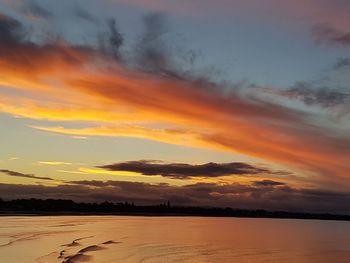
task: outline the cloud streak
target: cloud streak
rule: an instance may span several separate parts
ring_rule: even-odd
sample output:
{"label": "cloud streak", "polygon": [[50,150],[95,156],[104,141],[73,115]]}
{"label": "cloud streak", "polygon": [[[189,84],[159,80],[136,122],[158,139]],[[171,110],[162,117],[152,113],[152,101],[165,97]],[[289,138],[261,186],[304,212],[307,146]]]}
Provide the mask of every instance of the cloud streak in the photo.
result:
{"label": "cloud streak", "polygon": [[[304,102],[306,104],[312,106],[316,105],[325,108],[332,108],[346,104],[349,100],[350,96],[350,91],[348,92],[341,90],[324,87],[314,87],[313,83],[303,82],[298,82],[291,87],[283,90],[279,89],[268,88],[264,89],[264,92],[273,94],[285,97],[291,99]],[[342,62],[343,67],[346,65]]]}
{"label": "cloud streak", "polygon": [[165,163],[158,161],[138,160],[140,161],[131,161],[111,164],[100,166],[97,167],[112,171],[123,171],[136,172],[141,174],[151,176],[158,175],[175,179],[188,179],[196,177],[200,177],[205,178],[238,175],[247,175],[266,174],[273,173],[267,169],[257,167],[244,163],[239,162],[225,163],[213,163],[199,164],[173,163]]}
{"label": "cloud streak", "polygon": [[4,169],[0,169],[0,172],[9,175],[7,176],[20,177],[32,179],[35,179],[44,180],[52,181],[55,180],[49,177],[42,177],[31,174],[26,174],[10,170]]}
{"label": "cloud streak", "polygon": [[73,163],[68,162],[56,161],[39,161],[38,164],[41,165],[72,165]]}

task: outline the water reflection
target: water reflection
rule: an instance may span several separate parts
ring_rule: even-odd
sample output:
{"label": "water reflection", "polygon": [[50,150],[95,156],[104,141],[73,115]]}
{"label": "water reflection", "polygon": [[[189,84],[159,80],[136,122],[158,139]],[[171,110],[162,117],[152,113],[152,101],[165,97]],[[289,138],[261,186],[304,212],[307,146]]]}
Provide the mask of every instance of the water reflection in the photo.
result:
{"label": "water reflection", "polygon": [[251,262],[257,263],[264,262],[308,263],[323,262],[350,262],[350,222],[306,220],[227,218],[175,217],[159,217],[85,216],[81,217],[73,216],[64,216],[60,217],[0,217],[0,258],[11,258],[11,263],[36,262],[48,263],[53,262],[67,263],[74,262],[181,262],[218,262],[223,263],[230,262],[238,262],[242,263]]}

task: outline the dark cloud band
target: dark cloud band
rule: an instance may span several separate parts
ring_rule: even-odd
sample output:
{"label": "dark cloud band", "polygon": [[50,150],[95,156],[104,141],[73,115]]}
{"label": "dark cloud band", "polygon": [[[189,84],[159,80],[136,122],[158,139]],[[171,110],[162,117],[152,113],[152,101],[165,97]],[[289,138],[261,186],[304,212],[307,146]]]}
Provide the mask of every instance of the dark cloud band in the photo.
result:
{"label": "dark cloud band", "polygon": [[71,199],[76,201],[91,202],[102,202],[107,200],[114,202],[133,202],[138,205],[158,204],[168,200],[174,205],[197,206],[205,206],[241,208],[311,212],[323,212],[350,213],[350,193],[335,192],[318,189],[297,189],[284,185],[275,185],[269,181],[270,187],[266,187],[266,181],[260,184],[250,185],[244,185],[236,183],[228,184],[200,183],[182,186],[174,186],[166,184],[153,184],[133,182],[109,181],[76,181],[56,186],[30,185],[0,184],[0,197],[6,200],[24,198],[52,198]]}
{"label": "dark cloud band", "polygon": [[235,175],[254,175],[259,174],[272,173],[270,170],[253,166],[252,165],[240,162],[222,163],[213,163],[213,162],[202,164],[170,163],[166,163],[143,160],[132,161],[116,163],[108,165],[98,166],[98,168],[114,171],[123,171],[136,172],[145,175],[153,176],[154,175],[159,175],[166,177],[177,179],[186,179],[196,177],[215,177]]}
{"label": "dark cloud band", "polygon": [[33,179],[46,180],[51,180],[49,181],[55,180],[49,177],[42,177],[31,174],[26,174],[10,170],[4,169],[0,169],[0,172],[3,173],[7,174],[9,176],[17,177],[21,177]]}

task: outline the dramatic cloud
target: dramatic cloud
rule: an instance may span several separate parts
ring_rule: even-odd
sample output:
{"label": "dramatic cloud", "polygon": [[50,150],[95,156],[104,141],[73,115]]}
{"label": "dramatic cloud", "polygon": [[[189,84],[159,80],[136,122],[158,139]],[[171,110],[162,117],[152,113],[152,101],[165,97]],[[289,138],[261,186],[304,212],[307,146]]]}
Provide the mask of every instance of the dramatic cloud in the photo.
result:
{"label": "dramatic cloud", "polygon": [[51,181],[55,179],[53,179],[48,177],[42,177],[31,174],[26,174],[18,172],[5,169],[0,169],[0,172],[4,173],[10,176],[19,177],[29,178],[32,179],[47,180]]}
{"label": "dramatic cloud", "polygon": [[141,66],[140,70],[153,74],[157,74],[165,76],[174,77],[181,77],[182,74],[177,66],[171,53],[172,51],[168,45],[164,38],[168,30],[165,19],[163,14],[151,14],[144,17],[144,32],[139,41],[136,48],[136,60],[137,64]]}
{"label": "dramatic cloud", "polygon": [[[21,83],[27,88],[40,87],[39,77],[53,72],[57,68],[66,67],[67,69],[71,67],[79,67],[89,57],[91,57],[93,52],[91,48],[78,46],[67,46],[63,43],[55,42],[48,42],[44,44],[40,44],[30,41],[30,35],[24,26],[18,21],[8,16],[0,14],[0,36],[1,40],[0,47],[0,56],[2,72],[2,79],[0,84],[4,85],[15,86]],[[52,65],[47,65],[48,60],[55,63]],[[18,81],[13,77],[18,73]],[[47,69],[42,69],[44,64]],[[30,77],[31,73],[35,76]]]}
{"label": "dramatic cloud", "polygon": [[122,58],[121,48],[124,42],[124,39],[122,35],[119,31],[117,27],[117,23],[115,19],[108,19],[107,21],[108,31],[107,33],[101,34],[98,37],[99,47],[98,47],[100,51],[104,54],[113,58],[119,62],[121,62]]}
{"label": "dramatic cloud", "polygon": [[265,89],[265,91],[275,93],[275,94],[302,101],[308,105],[316,105],[328,108],[333,107],[344,104],[349,100],[350,96],[350,92],[323,87],[324,88],[314,87],[312,83],[304,82],[299,82],[289,88],[284,90],[270,89]]}
{"label": "dramatic cloud", "polygon": [[11,43],[15,43],[21,39],[23,35],[21,25],[18,21],[7,16],[2,14],[0,14],[0,32],[1,40],[2,40],[1,44],[4,45]]}
{"label": "dramatic cloud", "polygon": [[157,161],[139,160],[141,161],[132,161],[117,163],[109,165],[97,166],[101,168],[113,171],[127,171],[140,173],[144,175],[159,175],[176,179],[186,179],[196,177],[201,177],[205,178],[235,175],[249,175],[273,173],[267,169],[257,167],[244,163],[239,162],[225,163],[210,163],[195,165],[196,164],[176,163],[165,163]]}
{"label": "dramatic cloud", "polygon": [[[279,104],[273,101],[266,101],[247,95],[236,86],[228,83],[213,82],[206,75],[202,76],[183,70],[182,64],[172,58],[172,52],[168,49],[164,40],[164,29],[162,19],[154,15],[145,18],[145,29],[137,46],[134,56],[129,60],[120,48],[124,41],[113,20],[109,24],[109,33],[104,37],[105,49],[93,44],[84,46],[71,44],[62,38],[54,41],[35,41],[26,36],[26,30],[17,20],[3,15],[0,19],[0,82],[1,88],[0,107],[1,111],[17,116],[50,121],[85,121],[86,125],[79,128],[71,128],[52,126],[34,126],[43,131],[49,131],[80,136],[130,136],[195,147],[203,147],[235,152],[303,169],[306,173],[311,172],[324,176],[345,178],[350,168],[347,161],[350,157],[349,138],[341,133],[329,132],[311,122],[313,116],[305,112],[289,108],[283,103]],[[332,103],[342,101],[337,95],[331,95]],[[324,99],[327,95],[317,95],[314,100]]]}
{"label": "dramatic cloud", "polygon": [[102,202],[106,200],[116,202],[134,202],[139,205],[146,204],[159,204],[169,200],[174,205],[194,205],[207,206],[260,209],[279,210],[321,212],[333,212],[350,213],[350,194],[346,193],[325,191],[321,189],[315,189],[309,188],[297,189],[282,185],[270,185],[269,187],[257,185],[227,184],[218,185],[213,183],[200,183],[183,186],[173,186],[165,184],[152,184],[132,182],[106,181],[77,181],[69,184],[54,186],[30,185],[0,184],[0,188],[1,198],[5,199],[28,198],[56,198],[71,199],[77,201],[81,201]]}

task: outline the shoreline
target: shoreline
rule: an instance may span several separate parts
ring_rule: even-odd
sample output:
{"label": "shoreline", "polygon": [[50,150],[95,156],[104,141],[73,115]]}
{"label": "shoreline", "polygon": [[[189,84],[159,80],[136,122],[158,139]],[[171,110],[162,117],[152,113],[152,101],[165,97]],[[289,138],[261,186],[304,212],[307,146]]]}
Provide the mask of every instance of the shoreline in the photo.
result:
{"label": "shoreline", "polygon": [[288,219],[325,220],[350,221],[350,215],[325,212],[304,212],[276,210],[252,209],[246,209],[226,207],[181,206],[171,205],[170,201],[155,205],[135,205],[134,203],[126,202],[113,203],[107,201],[100,203],[79,203],[72,200],[56,199],[18,199],[6,201],[0,199],[0,216],[127,216],[172,217],[223,217],[246,218],[265,218]]}
{"label": "shoreline", "polygon": [[35,212],[21,211],[0,211],[0,217],[10,217],[19,216],[17,217],[52,216],[58,217],[65,216],[124,216],[147,217],[200,217],[223,218],[237,218],[260,219],[282,219],[305,220],[311,220],[334,221],[350,221],[350,216],[346,215],[324,215],[319,216],[312,214],[308,216],[249,216],[227,215],[204,214],[178,213],[157,213],[141,212],[137,213],[123,212],[99,212],[76,212],[72,211],[52,212],[39,211]]}

